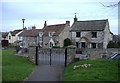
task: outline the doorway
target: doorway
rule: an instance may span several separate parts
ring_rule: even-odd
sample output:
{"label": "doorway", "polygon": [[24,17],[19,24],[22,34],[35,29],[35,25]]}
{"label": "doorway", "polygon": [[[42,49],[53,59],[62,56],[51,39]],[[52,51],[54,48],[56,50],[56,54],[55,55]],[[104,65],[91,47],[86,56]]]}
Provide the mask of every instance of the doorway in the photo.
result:
{"label": "doorway", "polygon": [[81,42],[81,48],[85,48],[86,47],[86,43],[85,42]]}

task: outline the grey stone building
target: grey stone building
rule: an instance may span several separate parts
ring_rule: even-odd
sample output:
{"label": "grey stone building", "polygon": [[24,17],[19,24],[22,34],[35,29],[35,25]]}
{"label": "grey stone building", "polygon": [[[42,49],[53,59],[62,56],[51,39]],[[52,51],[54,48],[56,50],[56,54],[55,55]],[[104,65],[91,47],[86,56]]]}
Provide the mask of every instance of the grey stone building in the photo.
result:
{"label": "grey stone building", "polygon": [[70,38],[70,31],[69,33],[70,29],[70,21],[66,21],[66,23],[62,24],[48,25],[47,26],[46,20],[43,28],[41,32],[39,32],[39,45],[44,48],[50,48],[54,46],[56,46],[63,47],[64,43],[64,41],[66,38]]}
{"label": "grey stone building", "polygon": [[38,45],[39,40],[38,42],[38,40],[39,32],[43,30],[41,29],[36,29],[35,25],[34,27],[33,25],[32,28],[33,29],[27,30],[27,28],[24,28],[22,33],[18,35],[18,40],[21,41],[20,44],[20,46],[22,46],[26,48],[29,46],[34,46]]}
{"label": "grey stone building", "polygon": [[92,20],[82,21],[78,21],[76,16],[75,14],[74,22],[71,27],[71,31],[70,29],[71,35],[71,39],[74,44],[79,48],[107,48],[107,45],[110,40],[112,40],[109,25],[108,19],[100,20]]}
{"label": "grey stone building", "polygon": [[64,41],[66,38],[70,38],[70,31],[69,33],[70,29],[70,21],[65,21],[67,22],[63,24],[47,25],[46,20],[43,28],[44,29],[36,29],[36,28],[34,25],[31,30],[22,30],[24,31],[20,34],[19,35],[19,41],[22,41],[23,46],[27,47],[33,45],[38,45],[43,48],[53,48],[51,47],[56,46],[63,47],[64,43]]}

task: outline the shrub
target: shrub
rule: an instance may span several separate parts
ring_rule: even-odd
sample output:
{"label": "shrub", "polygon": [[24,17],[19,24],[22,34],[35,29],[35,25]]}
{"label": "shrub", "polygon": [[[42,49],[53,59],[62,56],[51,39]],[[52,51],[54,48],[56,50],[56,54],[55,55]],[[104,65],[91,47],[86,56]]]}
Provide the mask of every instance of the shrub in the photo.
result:
{"label": "shrub", "polygon": [[72,43],[70,39],[68,38],[67,37],[64,41],[64,47],[71,45],[72,45]]}
{"label": "shrub", "polygon": [[120,41],[110,41],[107,46],[107,48],[120,48]]}
{"label": "shrub", "polygon": [[60,46],[54,46],[51,48],[60,48]]}

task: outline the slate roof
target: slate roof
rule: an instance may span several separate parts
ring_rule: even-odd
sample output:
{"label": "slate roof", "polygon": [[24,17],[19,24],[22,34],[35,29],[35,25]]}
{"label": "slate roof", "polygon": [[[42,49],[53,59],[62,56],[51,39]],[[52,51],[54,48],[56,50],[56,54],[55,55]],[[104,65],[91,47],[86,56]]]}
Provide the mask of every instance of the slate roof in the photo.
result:
{"label": "slate roof", "polygon": [[70,27],[72,28],[71,31],[103,31],[105,29],[106,23],[107,21],[108,23],[108,19],[104,19],[106,20],[92,20],[84,21],[80,21],[74,22],[72,26]]}
{"label": "slate roof", "polygon": [[58,24],[54,25],[50,25],[43,28],[43,31],[44,35],[48,36],[49,34],[49,32],[55,32],[54,35],[58,36],[64,29],[66,25],[67,24]]}
{"label": "slate roof", "polygon": [[113,35],[113,41],[120,41],[120,35]]}
{"label": "slate roof", "polygon": [[9,32],[2,32],[2,38],[6,38],[6,36],[7,36]]}
{"label": "slate roof", "polygon": [[23,30],[21,29],[17,30],[11,31],[9,32],[13,35],[11,36],[14,36],[21,31]]}
{"label": "slate roof", "polygon": [[32,29],[30,30],[25,30],[17,36],[21,36],[32,37],[34,37],[38,36],[40,31],[42,31],[42,29]]}

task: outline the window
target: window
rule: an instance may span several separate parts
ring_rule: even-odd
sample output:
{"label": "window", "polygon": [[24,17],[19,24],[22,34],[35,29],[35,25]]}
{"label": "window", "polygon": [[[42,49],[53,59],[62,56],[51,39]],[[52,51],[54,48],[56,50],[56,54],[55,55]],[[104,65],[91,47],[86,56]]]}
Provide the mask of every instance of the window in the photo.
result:
{"label": "window", "polygon": [[76,47],[78,48],[79,47],[79,43],[77,41],[76,43]]}
{"label": "window", "polygon": [[23,40],[23,37],[19,37],[18,41],[19,40]]}
{"label": "window", "polygon": [[50,44],[49,47],[52,48],[53,47],[53,43],[52,42],[48,43]]}
{"label": "window", "polygon": [[85,48],[86,47],[86,43],[85,42],[81,42],[81,48]]}
{"label": "window", "polygon": [[9,36],[9,39],[11,39],[11,36]]}
{"label": "window", "polygon": [[103,48],[103,43],[98,43],[98,48]]}
{"label": "window", "polygon": [[49,37],[52,37],[53,36],[55,32],[49,32]]}
{"label": "window", "polygon": [[81,32],[76,32],[76,37],[80,37],[81,36]]}
{"label": "window", "polygon": [[97,32],[92,32],[92,38],[97,38]]}
{"label": "window", "polygon": [[91,43],[92,47],[92,48],[96,48],[96,43]]}
{"label": "window", "polygon": [[43,36],[43,32],[39,32],[39,36],[42,37]]}

